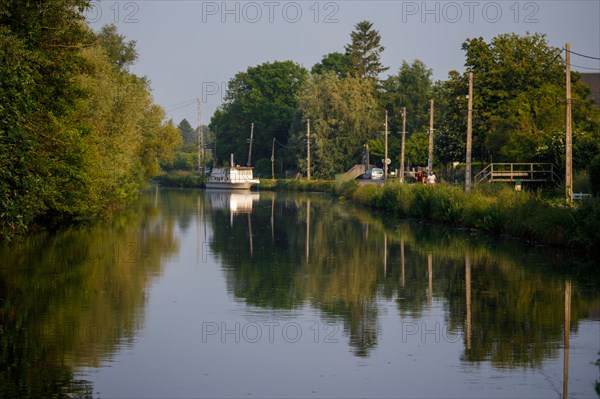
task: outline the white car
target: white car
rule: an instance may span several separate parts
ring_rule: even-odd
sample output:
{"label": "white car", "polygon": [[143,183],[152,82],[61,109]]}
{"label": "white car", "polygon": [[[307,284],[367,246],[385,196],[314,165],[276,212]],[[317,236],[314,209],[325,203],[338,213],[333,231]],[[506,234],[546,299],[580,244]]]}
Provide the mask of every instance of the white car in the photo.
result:
{"label": "white car", "polygon": [[379,168],[371,168],[373,169],[368,169],[364,175],[363,176],[364,179],[378,180],[382,180],[384,176],[384,174],[383,169]]}

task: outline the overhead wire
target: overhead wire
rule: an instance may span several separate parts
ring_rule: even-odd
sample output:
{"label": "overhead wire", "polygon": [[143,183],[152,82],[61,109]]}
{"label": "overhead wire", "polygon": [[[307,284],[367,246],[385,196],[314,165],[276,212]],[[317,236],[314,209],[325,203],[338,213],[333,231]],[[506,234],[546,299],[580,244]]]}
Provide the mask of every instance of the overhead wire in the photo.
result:
{"label": "overhead wire", "polygon": [[600,60],[600,58],[598,57],[591,56],[578,53],[571,50],[568,51],[572,54],[586,58],[597,60]]}
{"label": "overhead wire", "polygon": [[169,113],[179,109],[184,108],[196,103],[197,101],[197,99],[193,99],[186,102],[183,102],[166,107],[166,112]]}
{"label": "overhead wire", "polygon": [[600,68],[595,68],[587,67],[576,65],[571,63],[570,65],[573,67],[589,70],[600,71]]}

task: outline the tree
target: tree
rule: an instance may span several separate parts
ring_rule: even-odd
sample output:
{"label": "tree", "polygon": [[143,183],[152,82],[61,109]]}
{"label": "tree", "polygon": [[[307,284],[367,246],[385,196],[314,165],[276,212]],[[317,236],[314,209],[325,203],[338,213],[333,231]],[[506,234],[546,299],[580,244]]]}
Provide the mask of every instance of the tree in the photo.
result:
{"label": "tree", "polygon": [[377,79],[378,75],[388,69],[381,64],[380,60],[380,56],[385,48],[380,43],[381,38],[379,32],[373,29],[373,24],[368,21],[361,21],[355,25],[355,29],[351,34],[351,38],[352,42],[345,47],[350,66],[350,73],[355,77]]}
{"label": "tree", "polygon": [[[9,1],[0,4],[0,151],[0,235],[6,239],[26,231],[32,224],[91,218],[110,211],[127,200],[135,197],[145,179],[158,172],[157,162],[168,161],[172,149],[177,143],[176,130],[170,123],[163,123],[164,114],[152,101],[147,80],[128,73],[125,67],[135,59],[132,41],[128,43],[113,29],[102,30],[103,41],[87,27],[83,13],[89,2],[82,0],[49,0],[42,3]],[[133,50],[122,52],[119,63],[109,56],[106,46],[107,41],[119,48]]]}
{"label": "tree", "polygon": [[26,230],[36,218],[45,213],[50,208],[61,207],[55,198],[65,191],[61,183],[68,181],[81,185],[87,178],[77,173],[83,160],[81,134],[71,126],[66,126],[64,118],[73,111],[76,101],[84,94],[71,83],[73,78],[85,66],[79,52],[81,46],[89,44],[91,36],[85,25],[82,11],[89,5],[87,0],[49,0],[42,3],[5,0],[0,5],[0,163],[0,235],[9,238]]}
{"label": "tree", "polygon": [[345,54],[337,52],[333,52],[328,54],[324,56],[320,63],[315,64],[312,68],[311,71],[312,74],[323,74],[328,72],[332,72],[337,74],[338,76],[342,77],[346,76],[349,72],[350,68],[350,64],[349,57]]}
{"label": "tree", "polygon": [[[314,151],[311,157],[315,176],[322,178],[333,178],[335,174],[345,171],[355,164],[360,162],[360,155],[364,144],[370,139],[374,137],[381,128],[382,114],[379,110],[375,95],[375,83],[370,79],[364,79],[356,77],[341,78],[333,73],[327,73],[323,75],[312,75],[300,97],[299,114],[300,122],[296,124],[295,144],[302,143],[305,138],[305,119],[311,119],[311,135]],[[299,164],[305,169],[306,152],[303,150]]]}
{"label": "tree", "polygon": [[125,36],[118,34],[116,25],[112,24],[103,26],[97,35],[97,39],[100,44],[105,50],[108,57],[117,68],[126,70],[137,60],[138,56],[137,52],[135,48],[136,42],[134,41],[126,41]]}
{"label": "tree", "polygon": [[179,123],[178,128],[183,141],[183,145],[187,147],[188,146],[197,146],[197,133],[195,129],[193,129],[189,122],[185,118]]}
{"label": "tree", "polygon": [[388,111],[391,130],[395,132],[401,131],[402,125],[402,108],[406,106],[407,114],[406,128],[408,132],[419,132],[428,129],[429,121],[429,103],[432,96],[432,72],[421,60],[416,60],[410,65],[405,60],[396,75],[392,75],[382,82],[383,96],[383,104]]}
{"label": "tree", "polygon": [[[559,150],[564,132],[565,63],[559,57],[561,50],[548,45],[545,35],[538,34],[522,36],[514,34],[500,34],[487,43],[481,38],[468,39],[462,44],[466,54],[466,70],[474,72],[474,111],[473,128],[474,158],[510,162],[552,162],[563,165],[563,151]],[[579,148],[582,158],[577,161],[586,165],[595,151],[585,151],[584,147],[600,149],[600,138],[590,139],[592,134],[600,128],[600,114],[587,99],[589,90],[581,84],[578,73],[572,73],[572,87],[574,107],[573,116],[574,123],[573,136],[574,149]],[[466,99],[467,85],[466,74],[452,73],[443,91],[447,105],[451,108],[442,135],[449,135],[465,131],[466,113]]]}
{"label": "tree", "polygon": [[417,133],[413,134],[407,139],[406,144],[405,155],[406,159],[405,163],[408,167],[409,164],[413,166],[426,166],[428,159],[428,146],[429,138],[428,133],[422,132]]}
{"label": "tree", "polygon": [[[234,153],[236,164],[245,164],[248,157],[248,143],[252,122],[254,125],[254,140],[252,150],[252,163],[265,158],[270,159],[273,138],[285,146],[288,142],[290,128],[298,103],[297,94],[302,90],[309,72],[303,67],[291,61],[277,61],[248,68],[246,72],[239,72],[229,82],[224,104],[212,117],[209,130],[215,132],[216,138],[217,159],[221,162],[229,161],[229,154]],[[287,166],[295,164],[294,157],[288,157],[286,162]]]}

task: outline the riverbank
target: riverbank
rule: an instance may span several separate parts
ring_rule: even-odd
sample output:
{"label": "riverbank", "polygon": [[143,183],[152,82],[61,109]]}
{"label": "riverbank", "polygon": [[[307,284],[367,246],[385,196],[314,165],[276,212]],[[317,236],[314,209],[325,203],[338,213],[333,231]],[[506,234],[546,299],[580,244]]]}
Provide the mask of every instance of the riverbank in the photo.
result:
{"label": "riverbank", "polygon": [[161,186],[167,187],[180,188],[204,188],[205,176],[199,176],[193,172],[187,171],[176,171],[178,170],[163,174],[152,179]]}
{"label": "riverbank", "polygon": [[389,182],[384,185],[361,184],[357,181],[342,182],[311,180],[261,180],[260,189],[279,191],[313,191],[330,193],[343,200],[350,200],[376,210],[400,217],[416,218],[438,223],[477,230],[488,234],[513,236],[538,244],[562,246],[574,248],[584,248],[590,251],[600,249],[600,199],[596,198],[580,201],[570,206],[564,206],[559,199],[551,200],[541,197],[538,193],[523,191],[519,192],[505,185],[486,185],[476,188],[469,194],[465,193],[462,187],[441,184],[430,186]]}

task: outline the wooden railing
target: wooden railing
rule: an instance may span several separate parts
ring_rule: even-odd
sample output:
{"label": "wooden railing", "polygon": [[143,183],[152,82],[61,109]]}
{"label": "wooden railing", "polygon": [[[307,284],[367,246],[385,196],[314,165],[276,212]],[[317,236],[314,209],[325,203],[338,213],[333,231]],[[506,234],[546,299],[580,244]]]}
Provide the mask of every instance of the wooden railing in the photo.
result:
{"label": "wooden railing", "polygon": [[561,180],[559,176],[557,168],[552,163],[493,163],[488,165],[473,177],[474,185],[483,181],[494,182],[513,182],[519,180],[523,182],[555,182]]}

